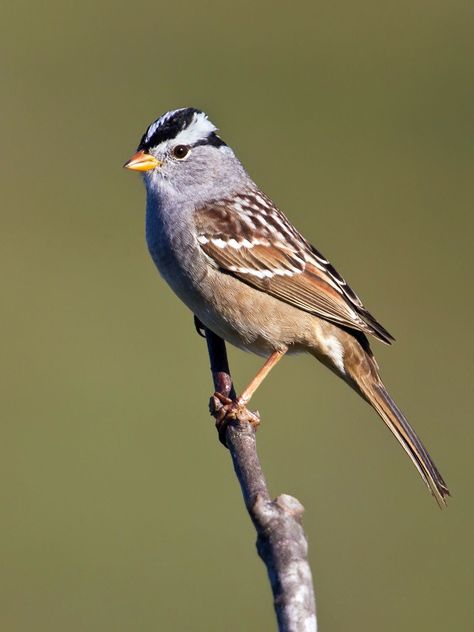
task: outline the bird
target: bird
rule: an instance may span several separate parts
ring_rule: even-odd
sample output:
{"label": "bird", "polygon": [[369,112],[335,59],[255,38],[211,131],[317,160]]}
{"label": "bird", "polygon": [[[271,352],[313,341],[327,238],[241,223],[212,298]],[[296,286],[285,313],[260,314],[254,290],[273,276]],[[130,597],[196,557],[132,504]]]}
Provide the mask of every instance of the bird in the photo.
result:
{"label": "bird", "polygon": [[449,490],[425,447],[403,413],[391,397],[382,381],[368,336],[390,345],[394,338],[365,307],[357,295],[331,264],[293,225],[276,205],[252,180],[232,149],[218,134],[218,129],[203,111],[190,106],[166,112],[148,126],[135,153],[123,166],[142,173],[146,190],[146,240],[151,257],[164,280],[206,328],[232,345],[266,358],[263,366],[237,400],[245,406],[266,376],[285,354],[306,352],[313,356],[343,380],[372,406],[405,450],[440,507],[445,506]]}

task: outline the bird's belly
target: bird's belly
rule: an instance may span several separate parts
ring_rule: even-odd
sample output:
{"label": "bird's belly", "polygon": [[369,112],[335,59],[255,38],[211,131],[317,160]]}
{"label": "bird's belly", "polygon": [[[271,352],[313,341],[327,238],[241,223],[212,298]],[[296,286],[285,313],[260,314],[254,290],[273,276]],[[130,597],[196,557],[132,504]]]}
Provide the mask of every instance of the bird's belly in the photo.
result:
{"label": "bird's belly", "polygon": [[[195,274],[191,276],[184,275],[180,278],[174,275],[165,279],[176,294],[198,318],[203,325],[231,344],[243,350],[255,353],[262,356],[267,356],[282,345],[272,338],[270,327],[255,316],[254,307],[235,289],[226,289],[213,283],[212,274],[207,269],[200,277]],[[221,272],[216,274],[225,277]],[[228,286],[228,282],[223,285]]]}
{"label": "bird's belly", "polygon": [[182,299],[205,326],[231,344],[241,349],[262,356],[269,356],[274,350],[297,352],[303,349],[306,332],[313,334],[314,326],[313,317],[298,310],[260,291],[249,286],[232,276],[207,267],[205,277],[200,279],[193,293]]}

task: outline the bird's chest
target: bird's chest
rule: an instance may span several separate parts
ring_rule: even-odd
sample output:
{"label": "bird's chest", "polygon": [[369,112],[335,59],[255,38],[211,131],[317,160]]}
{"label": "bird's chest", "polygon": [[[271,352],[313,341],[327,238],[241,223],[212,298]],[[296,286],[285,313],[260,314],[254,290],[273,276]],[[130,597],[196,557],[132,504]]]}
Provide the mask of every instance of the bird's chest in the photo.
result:
{"label": "bird's chest", "polygon": [[157,207],[155,205],[147,207],[146,222],[146,238],[150,254],[161,275],[179,297],[191,308],[196,299],[196,295],[200,293],[200,285],[202,278],[206,273],[206,268],[203,255],[200,250],[190,225],[182,217],[164,216]]}

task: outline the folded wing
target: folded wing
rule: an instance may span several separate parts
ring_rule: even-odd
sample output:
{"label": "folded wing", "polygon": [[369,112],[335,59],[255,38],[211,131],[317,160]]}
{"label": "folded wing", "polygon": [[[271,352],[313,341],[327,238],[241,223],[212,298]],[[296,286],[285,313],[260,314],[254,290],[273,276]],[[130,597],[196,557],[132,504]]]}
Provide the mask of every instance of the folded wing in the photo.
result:
{"label": "folded wing", "polygon": [[390,345],[393,338],[363,306],[362,302],[327,260],[301,236],[269,199],[260,192],[255,191],[247,194],[209,204],[195,211],[195,219],[199,245],[215,267],[219,268],[222,272],[231,274],[250,285],[296,307],[339,325],[371,334]]}

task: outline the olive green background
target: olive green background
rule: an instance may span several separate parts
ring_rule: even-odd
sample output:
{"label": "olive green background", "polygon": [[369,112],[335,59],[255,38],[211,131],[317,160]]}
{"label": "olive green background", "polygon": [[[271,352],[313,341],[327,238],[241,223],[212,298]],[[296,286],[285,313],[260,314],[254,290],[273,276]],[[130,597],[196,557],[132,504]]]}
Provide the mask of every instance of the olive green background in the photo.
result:
{"label": "olive green background", "polygon": [[[166,110],[190,104],[206,110],[259,184],[336,266],[398,340],[392,348],[373,342],[386,381],[429,448],[454,494],[448,510],[440,513],[407,458],[372,411],[343,384],[309,357],[288,359],[278,366],[253,401],[264,417],[257,442],[272,493],[293,493],[303,502],[322,631],[329,632],[472,630],[473,610],[472,236],[474,4],[432,1],[310,3],[238,2],[30,2],[3,3],[0,42],[2,120],[0,268],[1,281],[0,629],[9,632],[107,632],[165,630],[254,632],[275,629],[270,590],[227,453],[219,444],[206,407],[211,388],[205,342],[195,334],[191,316],[160,279],[148,256],[144,240],[144,189],[138,176],[120,169],[149,123]],[[242,387],[262,363],[260,359],[230,350],[236,384]]]}

